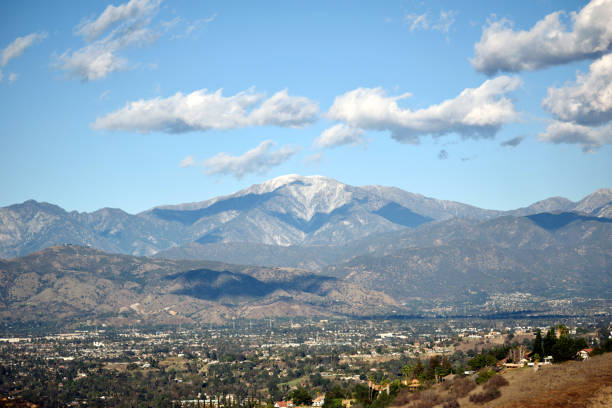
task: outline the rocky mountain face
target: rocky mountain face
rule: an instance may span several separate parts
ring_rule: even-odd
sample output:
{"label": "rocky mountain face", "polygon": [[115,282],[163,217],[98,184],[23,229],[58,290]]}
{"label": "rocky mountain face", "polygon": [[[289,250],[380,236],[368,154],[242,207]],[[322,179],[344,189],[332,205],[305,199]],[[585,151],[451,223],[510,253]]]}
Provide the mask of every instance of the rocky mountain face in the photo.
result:
{"label": "rocky mountain face", "polygon": [[[505,215],[523,216],[548,211],[572,211],[600,217],[609,215],[612,202],[612,189],[599,190],[577,203],[561,198],[548,199],[526,208],[506,213],[483,209],[451,201],[437,200],[391,187],[374,186],[356,187],[347,185],[326,177],[289,175],[276,178],[230,195],[196,203],[157,207],[136,215],[129,214],[119,209],[106,208],[90,213],[67,212],[56,205],[32,201],[0,208],[0,257],[9,258],[23,255],[54,245],[68,243],[89,246],[111,252],[139,255],[153,255],[165,250],[164,255],[175,257],[179,255],[202,259],[216,253],[221,256],[211,258],[249,264],[248,260],[232,251],[238,258],[229,258],[223,254],[234,248],[257,248],[265,253],[281,253],[290,258],[303,257],[303,251],[293,248],[343,246],[353,241],[388,232],[409,230],[445,220],[459,219],[472,220],[488,220]],[[323,264],[316,260],[312,262],[305,260],[302,266],[312,269]]]}
{"label": "rocky mountain face", "polygon": [[4,322],[41,320],[76,321],[92,319],[102,322],[126,322],[138,320],[151,323],[208,322],[221,322],[233,318],[261,318],[269,316],[333,316],[378,315],[401,309],[393,299],[382,293],[363,289],[351,283],[290,268],[267,268],[239,266],[203,261],[174,261],[105,253],[94,249],[71,245],[63,245],[49,248],[23,257],[0,262],[0,317]]}
{"label": "rocky mountain face", "polygon": [[282,246],[347,242],[371,233],[391,231],[416,226],[437,219],[459,216],[483,218],[496,213],[457,203],[435,200],[393,188],[379,187],[352,187],[324,177],[283,176],[224,197],[218,197],[204,202],[154,208],[141,214],[131,215],[119,209],[106,208],[90,213],[67,212],[57,206],[32,200],[0,209],[0,257],[13,257],[22,255],[54,245],[68,243],[91,246],[108,251],[138,255],[150,255],[162,250],[194,242],[206,244],[220,242],[256,243]]}

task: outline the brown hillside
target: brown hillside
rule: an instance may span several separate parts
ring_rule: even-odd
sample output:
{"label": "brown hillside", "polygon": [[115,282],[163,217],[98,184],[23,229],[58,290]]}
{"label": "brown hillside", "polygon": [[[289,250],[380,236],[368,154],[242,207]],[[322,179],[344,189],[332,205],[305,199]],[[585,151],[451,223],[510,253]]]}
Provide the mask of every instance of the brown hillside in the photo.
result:
{"label": "brown hillside", "polygon": [[[573,361],[562,364],[550,366],[545,366],[536,372],[531,368],[520,369],[503,373],[504,377],[509,381],[509,386],[501,388],[501,397],[485,405],[489,407],[509,408],[513,407],[544,408],[612,407],[612,354],[608,353],[601,356],[597,356],[587,361]],[[484,406],[471,403],[466,397],[466,401],[460,400],[461,407],[473,407]]]}
{"label": "brown hillside", "polygon": [[[539,370],[535,371],[531,368],[508,370],[499,374],[509,381],[509,385],[499,388],[501,396],[495,400],[482,404],[477,404],[469,401],[469,395],[457,400],[462,408],[520,408],[597,408],[612,407],[612,352],[603,355],[594,357],[587,361],[573,361],[551,366],[541,366]],[[438,404],[429,404],[414,400],[403,406],[404,408],[417,407],[442,407],[448,399],[453,399],[449,396],[448,385],[439,384],[424,392],[424,399]],[[482,392],[484,387],[479,386],[470,392],[470,395]]]}

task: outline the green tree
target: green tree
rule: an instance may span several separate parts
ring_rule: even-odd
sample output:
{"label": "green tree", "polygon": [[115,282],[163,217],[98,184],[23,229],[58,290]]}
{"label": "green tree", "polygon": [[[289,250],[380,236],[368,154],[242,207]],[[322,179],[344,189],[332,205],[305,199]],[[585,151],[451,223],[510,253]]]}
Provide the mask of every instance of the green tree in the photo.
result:
{"label": "green tree", "polygon": [[543,356],[545,357],[551,355],[553,347],[556,344],[557,340],[554,327],[551,327],[548,331],[544,339],[543,340],[543,352],[544,352]]}
{"label": "green tree", "polygon": [[474,370],[478,370],[484,367],[493,365],[497,361],[494,356],[488,354],[481,354],[477,355],[468,361],[468,365]]}
{"label": "green tree", "polygon": [[305,387],[300,386],[294,390],[290,393],[290,397],[295,405],[312,405],[312,396],[309,391]]}
{"label": "green tree", "polygon": [[536,336],[534,340],[532,348],[532,352],[541,356],[545,355],[544,354],[543,342],[542,338],[541,331],[539,328],[536,332]]}

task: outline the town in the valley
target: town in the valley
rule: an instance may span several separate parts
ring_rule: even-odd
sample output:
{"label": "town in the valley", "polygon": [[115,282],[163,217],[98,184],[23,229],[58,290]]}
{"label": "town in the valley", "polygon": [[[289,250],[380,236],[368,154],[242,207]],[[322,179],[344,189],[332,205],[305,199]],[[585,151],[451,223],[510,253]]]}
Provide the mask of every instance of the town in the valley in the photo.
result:
{"label": "town in the valley", "polygon": [[[234,320],[223,325],[150,327],[136,324],[119,328],[106,325],[83,325],[77,328],[27,327],[4,326],[0,343],[0,391],[4,406],[98,406],[137,407],[141,406],[248,407],[289,408],[294,407],[385,407],[397,399],[420,393],[439,383],[456,382],[458,391],[447,396],[449,404],[473,388],[466,381],[476,385],[487,381],[501,371],[537,368],[568,360],[587,360],[612,349],[610,319],[606,315],[556,320],[546,318],[505,320],[474,318],[440,319],[411,318],[347,320],[341,319],[290,318],[259,320]],[[38,401],[37,405],[24,405],[28,401]]]}

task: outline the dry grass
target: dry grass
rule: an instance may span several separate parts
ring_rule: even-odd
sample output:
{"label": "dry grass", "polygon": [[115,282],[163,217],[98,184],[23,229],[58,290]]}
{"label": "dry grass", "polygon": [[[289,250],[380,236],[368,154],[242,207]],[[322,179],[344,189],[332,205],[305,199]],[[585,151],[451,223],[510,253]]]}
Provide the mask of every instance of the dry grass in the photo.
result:
{"label": "dry grass", "polygon": [[[612,399],[609,392],[612,388],[612,354],[605,354],[583,362],[574,361],[542,368],[536,372],[531,368],[520,369],[504,373],[503,376],[510,384],[500,389],[502,395],[497,399],[487,403],[487,407],[512,408],[563,408],[580,408],[611,407]],[[479,405],[472,403],[466,398],[460,400],[461,407],[478,407]],[[474,392],[480,392],[479,388]]]}
{"label": "dry grass", "polygon": [[[485,392],[486,383],[473,389],[462,384],[455,387],[441,384],[436,385],[426,392],[404,396],[401,406],[405,408],[422,406],[442,408],[447,403],[454,399],[453,388],[455,388],[455,396],[460,389],[469,388],[469,393],[458,399],[461,408],[480,408],[484,406],[494,408],[597,408],[612,407],[612,353],[608,353],[583,362],[573,361],[557,365],[547,366],[535,371],[531,368],[526,368],[507,371],[499,374],[491,379],[499,388],[501,396],[484,404],[480,404],[470,401],[470,396]],[[499,376],[508,381],[508,385],[502,385],[503,379],[492,380]]]}

